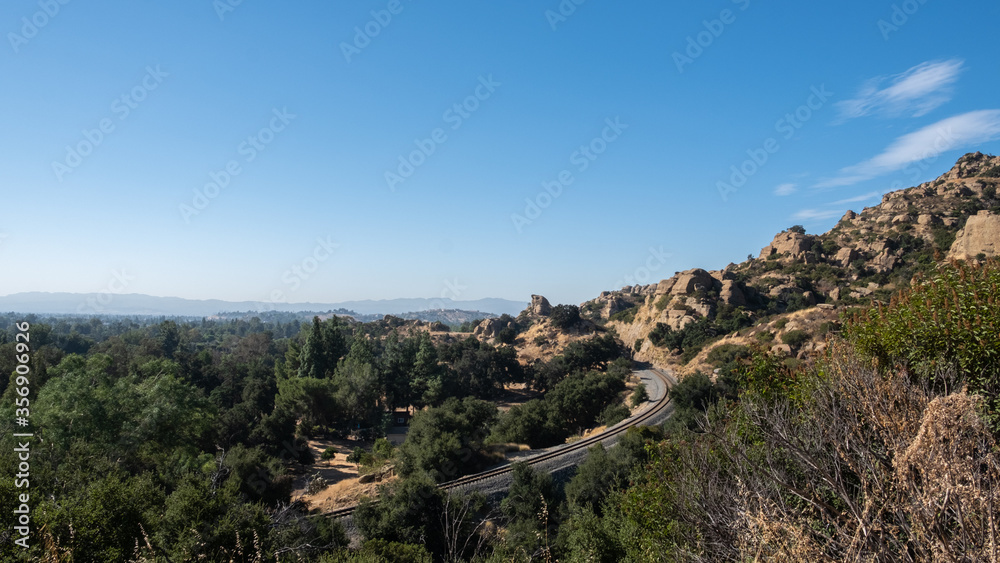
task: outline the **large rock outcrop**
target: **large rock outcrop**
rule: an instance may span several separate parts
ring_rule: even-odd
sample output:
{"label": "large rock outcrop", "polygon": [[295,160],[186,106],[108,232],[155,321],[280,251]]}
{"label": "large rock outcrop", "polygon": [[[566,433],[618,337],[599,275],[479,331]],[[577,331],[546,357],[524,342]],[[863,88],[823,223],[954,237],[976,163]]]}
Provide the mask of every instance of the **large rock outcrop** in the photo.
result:
{"label": "large rock outcrop", "polygon": [[548,300],[544,296],[536,295],[531,295],[531,313],[537,316],[548,316],[551,312],[552,308]]}
{"label": "large rock outcrop", "polygon": [[746,296],[734,280],[723,280],[719,298],[720,301],[726,304],[734,306],[742,306],[746,305]]}
{"label": "large rock outcrop", "polygon": [[669,292],[673,295],[688,295],[699,290],[712,290],[717,282],[715,278],[705,270],[696,268],[691,270],[684,271],[677,275],[676,281]]}
{"label": "large rock outcrop", "polygon": [[988,211],[979,211],[977,215],[971,216],[967,219],[966,225],[958,232],[948,254],[948,258],[962,260],[974,259],[978,254],[983,254],[987,257],[994,257],[1000,255],[1000,216],[992,214]]}
{"label": "large rock outcrop", "polygon": [[481,322],[474,328],[473,333],[476,336],[490,339],[496,337],[505,326],[506,325],[497,318],[493,318],[491,319],[486,319]]}
{"label": "large rock outcrop", "polygon": [[781,256],[787,253],[789,257],[795,260],[799,260],[805,257],[805,253],[811,249],[816,237],[796,232],[785,231],[776,235],[771,244],[763,248],[760,255],[760,259],[766,259],[772,255],[777,255]]}

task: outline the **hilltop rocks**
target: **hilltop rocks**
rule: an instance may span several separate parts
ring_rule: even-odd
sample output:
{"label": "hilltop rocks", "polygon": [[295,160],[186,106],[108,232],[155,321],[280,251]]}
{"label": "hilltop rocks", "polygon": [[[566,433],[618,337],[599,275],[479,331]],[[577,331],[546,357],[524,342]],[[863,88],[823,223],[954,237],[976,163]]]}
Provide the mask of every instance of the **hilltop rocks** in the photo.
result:
{"label": "hilltop rocks", "polygon": [[677,276],[676,281],[670,292],[673,295],[688,295],[699,290],[710,290],[715,286],[716,280],[705,270],[698,268],[682,272]]}
{"label": "hilltop rocks", "polygon": [[949,259],[967,260],[972,259],[981,253],[988,257],[994,257],[1000,255],[1000,216],[994,215],[988,211],[979,211],[977,215],[969,217],[965,226],[957,233],[956,238],[949,251],[948,255]]}
{"label": "hilltop rocks", "polygon": [[607,318],[619,312],[631,307],[632,303],[616,295],[611,295],[606,300],[604,309],[602,313],[603,317]]}
{"label": "hilltop rocks", "polygon": [[783,232],[776,235],[771,244],[763,248],[760,255],[760,259],[766,259],[772,255],[783,255],[787,253],[792,259],[803,259],[805,255],[812,247],[815,237],[795,232]]}
{"label": "hilltop rocks", "polygon": [[660,281],[655,291],[655,295],[666,295],[670,293],[677,280],[676,276],[668,279]]}
{"label": "hilltop rocks", "polygon": [[548,316],[551,312],[552,308],[548,300],[544,296],[536,295],[532,295],[531,298],[531,306],[530,304],[531,313],[537,316]]}
{"label": "hilltop rocks", "polygon": [[651,284],[649,285],[642,285],[626,286],[621,289],[621,293],[633,295],[650,295],[655,294],[658,284]]}
{"label": "hilltop rocks", "polygon": [[995,166],[1000,165],[1000,157],[990,157],[980,152],[966,155],[959,159],[955,166],[941,178],[948,179],[956,179],[967,178],[977,176],[986,170]]}

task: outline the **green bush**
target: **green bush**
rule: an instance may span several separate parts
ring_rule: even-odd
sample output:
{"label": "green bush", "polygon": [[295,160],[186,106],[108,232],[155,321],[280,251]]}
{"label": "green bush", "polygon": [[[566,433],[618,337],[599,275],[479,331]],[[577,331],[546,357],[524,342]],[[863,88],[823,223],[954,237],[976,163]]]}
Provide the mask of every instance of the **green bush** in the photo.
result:
{"label": "green bush", "polygon": [[708,354],[707,361],[715,367],[719,367],[731,363],[740,359],[749,358],[751,355],[751,351],[747,346],[735,344],[723,344],[712,349]]}
{"label": "green bush", "polygon": [[655,303],[655,307],[657,311],[663,311],[667,306],[670,303],[671,297],[670,295],[664,295],[659,297]]}
{"label": "green bush", "polygon": [[799,346],[809,339],[809,334],[803,330],[792,330],[785,333],[782,337],[782,341],[786,344],[794,348]]}
{"label": "green bush", "polygon": [[1000,166],[995,166],[981,172],[979,176],[984,177],[1000,177]]}
{"label": "green bush", "polygon": [[612,426],[624,420],[630,416],[631,412],[626,406],[620,403],[615,403],[605,408],[600,414],[597,419],[598,423],[605,426]]}
{"label": "green bush", "polygon": [[635,407],[649,400],[649,396],[645,384],[640,383],[635,389],[630,397],[630,404]]}
{"label": "green bush", "polygon": [[608,320],[616,321],[628,324],[633,322],[638,311],[638,306],[632,306],[610,316]]}
{"label": "green bush", "polygon": [[574,305],[567,305],[561,304],[553,307],[550,313],[549,317],[553,325],[563,330],[568,329],[578,324],[581,320],[579,308]]}
{"label": "green bush", "polygon": [[950,248],[954,241],[956,236],[956,232],[940,225],[932,228],[932,234],[935,246],[942,251],[946,251]]}
{"label": "green bush", "polygon": [[846,333],[861,352],[874,357],[884,366],[900,365],[920,376],[937,382],[942,370],[953,366],[967,379],[971,391],[980,392],[991,401],[995,422],[998,392],[1000,392],[1000,271],[1000,262],[992,258],[981,264],[958,263],[941,266],[929,276],[915,278],[911,287],[892,299],[889,305],[866,311],[855,318]]}

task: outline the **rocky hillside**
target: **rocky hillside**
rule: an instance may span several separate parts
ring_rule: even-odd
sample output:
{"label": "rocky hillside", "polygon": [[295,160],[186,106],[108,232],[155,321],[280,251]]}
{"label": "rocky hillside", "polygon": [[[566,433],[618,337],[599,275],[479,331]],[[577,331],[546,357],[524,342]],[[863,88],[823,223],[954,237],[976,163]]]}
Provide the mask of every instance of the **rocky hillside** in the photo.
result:
{"label": "rocky hillside", "polygon": [[747,345],[756,341],[789,358],[788,363],[809,360],[824,349],[826,334],[838,330],[841,314],[849,307],[869,305],[873,300],[885,300],[897,289],[907,284],[914,275],[949,259],[973,260],[1000,255],[1000,199],[996,198],[1000,175],[1000,157],[976,153],[964,155],[951,170],[932,182],[886,194],[880,204],[855,213],[849,210],[836,226],[824,234],[812,235],[797,226],[780,233],[755,256],[717,271],[689,270],[653,285],[629,287],[605,293],[579,307],[586,318],[615,330],[638,359],[677,369],[681,374],[712,369],[709,352],[722,344]]}
{"label": "rocky hillside", "polygon": [[519,360],[526,365],[547,361],[562,353],[571,343],[600,336],[607,331],[599,324],[580,315],[579,308],[575,306],[559,305],[553,307],[544,296],[533,295],[530,306],[519,314],[517,318],[506,315],[496,318],[484,320],[475,327],[473,335],[481,340],[495,344],[509,344],[514,346],[518,353]]}

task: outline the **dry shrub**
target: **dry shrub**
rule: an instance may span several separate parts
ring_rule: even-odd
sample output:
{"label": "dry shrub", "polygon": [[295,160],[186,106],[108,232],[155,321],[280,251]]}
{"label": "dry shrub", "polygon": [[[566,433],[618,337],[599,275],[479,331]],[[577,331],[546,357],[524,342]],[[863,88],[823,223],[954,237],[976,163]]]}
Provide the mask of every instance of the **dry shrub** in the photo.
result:
{"label": "dry shrub", "polygon": [[909,494],[910,507],[913,518],[913,535],[930,543],[929,549],[935,558],[953,561],[998,561],[996,497],[1000,474],[1000,465],[994,438],[978,413],[981,407],[981,398],[963,392],[934,399],[926,408],[919,432],[908,448],[894,459],[898,482]]}
{"label": "dry shrub", "polygon": [[[857,357],[849,345],[834,344],[823,374],[795,383],[799,387],[785,397],[745,393],[729,419],[703,425],[713,455],[705,455],[706,447],[692,447],[680,457],[690,479],[674,478],[684,520],[696,525],[702,560],[779,561],[926,561],[997,562],[997,496],[1000,473],[996,442],[979,413],[981,398],[963,391],[948,393],[936,383],[955,380],[954,374],[938,373],[934,387],[902,370],[884,373]],[[726,469],[709,467],[721,460]]]}

